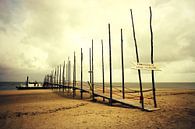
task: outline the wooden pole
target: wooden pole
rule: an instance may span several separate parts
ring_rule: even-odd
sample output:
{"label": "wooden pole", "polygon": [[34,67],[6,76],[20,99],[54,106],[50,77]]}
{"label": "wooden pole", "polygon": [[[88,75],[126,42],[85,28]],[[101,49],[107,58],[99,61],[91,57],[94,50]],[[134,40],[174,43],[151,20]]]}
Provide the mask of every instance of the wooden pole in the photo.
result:
{"label": "wooden pole", "polygon": [[91,69],[91,48],[89,48],[89,68],[90,80],[90,86],[92,82],[91,75],[92,70]]}
{"label": "wooden pole", "polygon": [[73,71],[73,99],[75,96],[75,75],[76,71],[75,73],[76,70],[75,67],[76,69],[75,64],[76,66],[75,62],[76,64],[75,53],[74,51],[74,58]]}
{"label": "wooden pole", "polygon": [[63,71],[62,79],[63,83],[62,81],[63,85],[62,83],[63,87],[63,93],[64,91],[65,79],[65,75],[64,77],[65,71],[65,62],[64,60]]}
{"label": "wooden pole", "polygon": [[59,76],[59,92],[61,88],[61,63],[59,66],[59,73],[60,71]]}
{"label": "wooden pole", "polygon": [[[101,40],[102,50],[102,83],[103,93],[105,93],[105,89],[104,76],[104,55],[103,44],[103,40]],[[104,101],[105,101],[104,97],[103,100]]]}
{"label": "wooden pole", "polygon": [[51,80],[52,78],[51,85],[52,90],[53,89],[54,77],[54,70],[52,70],[51,75]]}
{"label": "wooden pole", "polygon": [[54,68],[53,77],[53,85],[52,90],[55,86],[55,70]]}
{"label": "wooden pole", "polygon": [[[139,63],[139,58],[137,44],[135,33],[134,23],[132,9],[130,9],[131,14],[131,18],[133,31],[133,35],[135,44],[136,54],[137,63]],[[143,110],[144,108],[144,101],[142,88],[142,84],[141,73],[140,69],[138,69],[138,73],[140,86],[140,100],[142,107]]]}
{"label": "wooden pole", "polygon": [[27,77],[26,83],[26,87],[28,87],[29,79],[28,75]]}
{"label": "wooden pole", "polygon": [[66,67],[66,74],[65,85],[68,86],[68,70],[69,72],[68,66],[68,62],[67,60]]}
{"label": "wooden pole", "polygon": [[109,57],[110,71],[110,102],[109,102],[111,106],[112,104],[112,57],[111,44],[111,40],[110,27],[110,22],[108,25],[109,41]]}
{"label": "wooden pole", "polygon": [[58,86],[58,80],[59,70],[59,66],[57,66],[57,88]]}
{"label": "wooden pole", "polygon": [[81,96],[81,100],[83,97],[83,56],[82,47],[81,49],[81,90],[80,92]]}
{"label": "wooden pole", "polygon": [[[152,24],[152,11],[151,7],[149,7],[150,13],[150,25],[151,39],[151,64],[155,63],[154,62],[154,60],[153,57],[154,57],[153,54],[154,56],[153,47],[153,37]],[[152,80],[153,94],[154,105],[155,109],[157,106],[156,99],[155,86],[154,72],[154,70],[152,70]]]}
{"label": "wooden pole", "polygon": [[50,87],[54,88],[53,87],[53,70],[51,71],[50,80]]}
{"label": "wooden pole", "polygon": [[55,67],[54,79],[54,87],[56,87],[56,69]]}
{"label": "wooden pole", "polygon": [[70,85],[71,77],[70,79],[71,75],[71,63],[68,57],[68,93],[70,90]]}
{"label": "wooden pole", "polygon": [[91,61],[92,65],[92,90],[93,100],[95,100],[94,95],[94,69],[93,56],[94,58],[93,51],[94,53],[93,48],[93,38],[92,41],[92,63]]}
{"label": "wooden pole", "polygon": [[125,92],[124,79],[124,66],[123,53],[123,33],[121,28],[121,59],[122,73],[122,95],[124,100],[125,98]]}
{"label": "wooden pole", "polygon": [[75,86],[74,91],[74,96],[76,96],[76,55],[74,53],[75,58],[74,56],[74,70],[75,68],[74,75],[74,88]]}
{"label": "wooden pole", "polygon": [[[74,66],[74,62],[73,63],[73,72],[72,70],[73,74],[73,78],[72,89],[73,87],[72,91],[73,99],[74,97],[74,69],[75,71]],[[72,59],[74,60],[74,58]],[[75,52],[74,51],[74,53],[75,53]]]}

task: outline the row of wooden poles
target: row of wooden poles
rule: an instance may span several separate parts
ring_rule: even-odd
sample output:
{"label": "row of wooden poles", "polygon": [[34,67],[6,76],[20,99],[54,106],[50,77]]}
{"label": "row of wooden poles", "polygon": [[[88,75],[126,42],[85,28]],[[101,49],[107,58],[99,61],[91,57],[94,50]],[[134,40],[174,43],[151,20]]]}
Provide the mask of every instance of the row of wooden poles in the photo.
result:
{"label": "row of wooden poles", "polygon": [[[63,68],[60,67],[62,67],[61,65],[57,66],[53,71],[52,69],[51,75],[46,75],[45,80],[45,82],[47,82],[53,86],[57,86],[60,90],[62,88],[64,93],[64,86],[68,87],[69,90],[71,83],[71,63],[69,59],[69,57],[67,63],[64,62]],[[92,46],[89,50],[89,77],[89,85],[91,85],[92,95],[92,99],[94,100],[95,99],[94,92],[94,59],[93,52],[94,54],[93,42],[93,38],[92,40]],[[108,24],[109,47],[109,63],[110,83],[109,81],[110,89],[110,97],[109,102],[111,106],[112,104],[112,88],[113,84],[112,77],[112,60],[111,37],[110,24]],[[123,32],[121,28],[121,57],[122,77],[122,98],[125,99],[125,91],[124,72],[124,68],[123,49]],[[138,50],[136,37],[132,9],[130,9],[133,34],[136,56],[137,63],[140,63]],[[153,40],[152,21],[152,12],[151,7],[149,7],[150,15],[150,23],[151,43],[151,64],[154,64],[154,61],[153,56],[154,58],[153,49]],[[73,75],[73,81],[72,86],[73,92],[73,96],[74,98],[76,94],[75,90],[76,84],[76,56],[74,51]],[[142,70],[138,69],[138,73],[140,89],[140,100],[142,108],[144,109],[144,101],[142,84],[141,71]],[[83,97],[83,52],[81,47],[81,60],[80,64],[81,68],[80,82],[81,96],[81,100]],[[104,57],[103,40],[101,40],[102,50],[102,89],[103,93],[105,93],[105,89],[104,70]],[[155,89],[155,85],[154,70],[151,70],[152,78],[152,87],[153,95],[154,107],[157,107]],[[64,76],[65,72],[65,68],[66,70],[66,77]]]}

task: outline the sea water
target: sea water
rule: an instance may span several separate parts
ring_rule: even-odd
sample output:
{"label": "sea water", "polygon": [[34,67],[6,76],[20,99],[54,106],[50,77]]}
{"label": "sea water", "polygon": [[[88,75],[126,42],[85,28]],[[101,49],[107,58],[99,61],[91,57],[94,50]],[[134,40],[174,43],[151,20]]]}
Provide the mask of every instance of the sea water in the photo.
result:
{"label": "sea water", "polygon": [[24,85],[26,83],[24,82],[0,82],[0,90],[16,90],[16,86]]}
{"label": "sea water", "polygon": [[[155,83],[155,85],[156,89],[161,88],[174,88],[189,89],[195,89],[195,82],[159,82]],[[0,82],[0,90],[16,90],[16,86],[17,86],[25,85],[25,82]],[[125,83],[125,87],[130,88],[139,88],[139,83]],[[143,88],[148,88],[152,87],[152,84],[150,83],[143,83]],[[121,87],[121,83],[113,83],[113,87]],[[109,87],[109,83],[105,83],[106,87]],[[103,84],[97,83],[96,82],[95,86],[96,84],[100,86],[101,85]]]}

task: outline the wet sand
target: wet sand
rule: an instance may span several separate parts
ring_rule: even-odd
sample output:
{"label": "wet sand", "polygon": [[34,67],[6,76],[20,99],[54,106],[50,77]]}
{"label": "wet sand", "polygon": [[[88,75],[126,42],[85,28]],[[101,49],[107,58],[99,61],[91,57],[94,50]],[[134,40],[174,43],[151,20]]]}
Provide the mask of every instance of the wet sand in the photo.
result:
{"label": "wet sand", "polygon": [[124,106],[119,104],[115,104],[114,106],[109,106],[108,103],[100,101],[96,102],[92,102],[89,96],[85,95],[85,99],[80,100],[78,95],[76,99],[73,99],[71,94],[67,95],[59,94],[56,89],[55,91],[49,90],[40,90],[6,91],[0,91],[0,128],[3,129],[71,129],[92,129],[102,129],[106,128],[117,129],[121,128],[122,129],[146,129],[144,128],[153,129],[190,129],[195,128],[195,90],[179,89],[157,89],[157,98],[158,106],[160,110],[152,112],[145,112],[138,109],[133,108]]}

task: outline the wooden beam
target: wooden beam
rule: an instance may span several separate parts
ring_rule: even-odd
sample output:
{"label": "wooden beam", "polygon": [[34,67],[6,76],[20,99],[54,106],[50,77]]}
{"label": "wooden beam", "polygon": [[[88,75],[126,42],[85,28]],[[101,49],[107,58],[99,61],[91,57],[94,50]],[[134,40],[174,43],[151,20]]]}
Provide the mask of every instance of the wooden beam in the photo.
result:
{"label": "wooden beam", "polygon": [[26,87],[28,87],[29,79],[28,75],[27,77],[26,83]]}
{"label": "wooden beam", "polygon": [[56,69],[55,67],[54,79],[54,87],[56,87]]}
{"label": "wooden beam", "polygon": [[109,22],[108,27],[109,41],[109,59],[110,73],[110,102],[109,102],[111,106],[112,104],[112,57],[111,44],[111,37],[110,28],[110,24]]}
{"label": "wooden beam", "polygon": [[[154,58],[153,60],[154,55],[153,48],[153,38],[152,23],[152,11],[151,7],[149,7],[150,13],[150,26],[151,40],[151,64],[155,63],[154,62]],[[153,69],[152,71],[152,81],[153,95],[154,105],[155,109],[157,106],[156,99],[155,86],[154,71]]]}
{"label": "wooden beam", "polygon": [[90,81],[90,86],[92,82],[92,79],[91,76],[92,78],[91,74],[91,70],[92,72],[91,67],[91,48],[89,48],[89,69]]}
{"label": "wooden beam", "polygon": [[58,80],[59,70],[59,66],[57,66],[57,88],[58,86]]}
{"label": "wooden beam", "polygon": [[121,28],[121,60],[122,74],[122,96],[124,100],[125,98],[125,92],[124,79],[124,65],[123,52],[123,33]]}
{"label": "wooden beam", "polygon": [[81,49],[81,88],[80,92],[81,96],[81,100],[83,97],[83,56],[82,47]]}
{"label": "wooden beam", "polygon": [[63,71],[62,80],[63,78],[62,82],[63,88],[63,93],[64,91],[65,79],[65,75],[64,77],[65,71],[65,60],[64,62],[63,67]]}
{"label": "wooden beam", "polygon": [[93,40],[92,38],[92,63],[91,61],[92,65],[92,93],[93,97],[92,95],[93,98],[91,99],[95,100],[94,95],[94,66],[93,59],[94,55],[93,54],[94,54],[93,47]]}
{"label": "wooden beam", "polygon": [[74,54],[74,58],[73,71],[73,98],[74,98],[76,94],[75,89],[75,87],[76,83],[75,85],[76,79],[76,62],[75,51]]}
{"label": "wooden beam", "polygon": [[[133,31],[134,43],[135,43],[136,55],[137,63],[139,63],[139,56],[138,51],[136,38],[135,33],[134,23],[132,9],[130,9],[131,14],[131,18]],[[142,84],[141,73],[140,69],[138,69],[138,73],[140,86],[140,100],[143,110],[144,108],[144,101],[142,89]]]}
{"label": "wooden beam", "polygon": [[71,63],[68,57],[68,93],[70,90],[69,86],[70,88],[71,76]]}
{"label": "wooden beam", "polygon": [[59,76],[59,92],[61,88],[61,63],[59,66],[59,73],[60,71]]}
{"label": "wooden beam", "polygon": [[[101,40],[102,50],[102,83],[103,93],[105,93],[105,83],[104,80],[105,82],[104,77],[104,53],[103,44],[103,40]],[[103,100],[104,101],[105,101],[104,97]]]}

